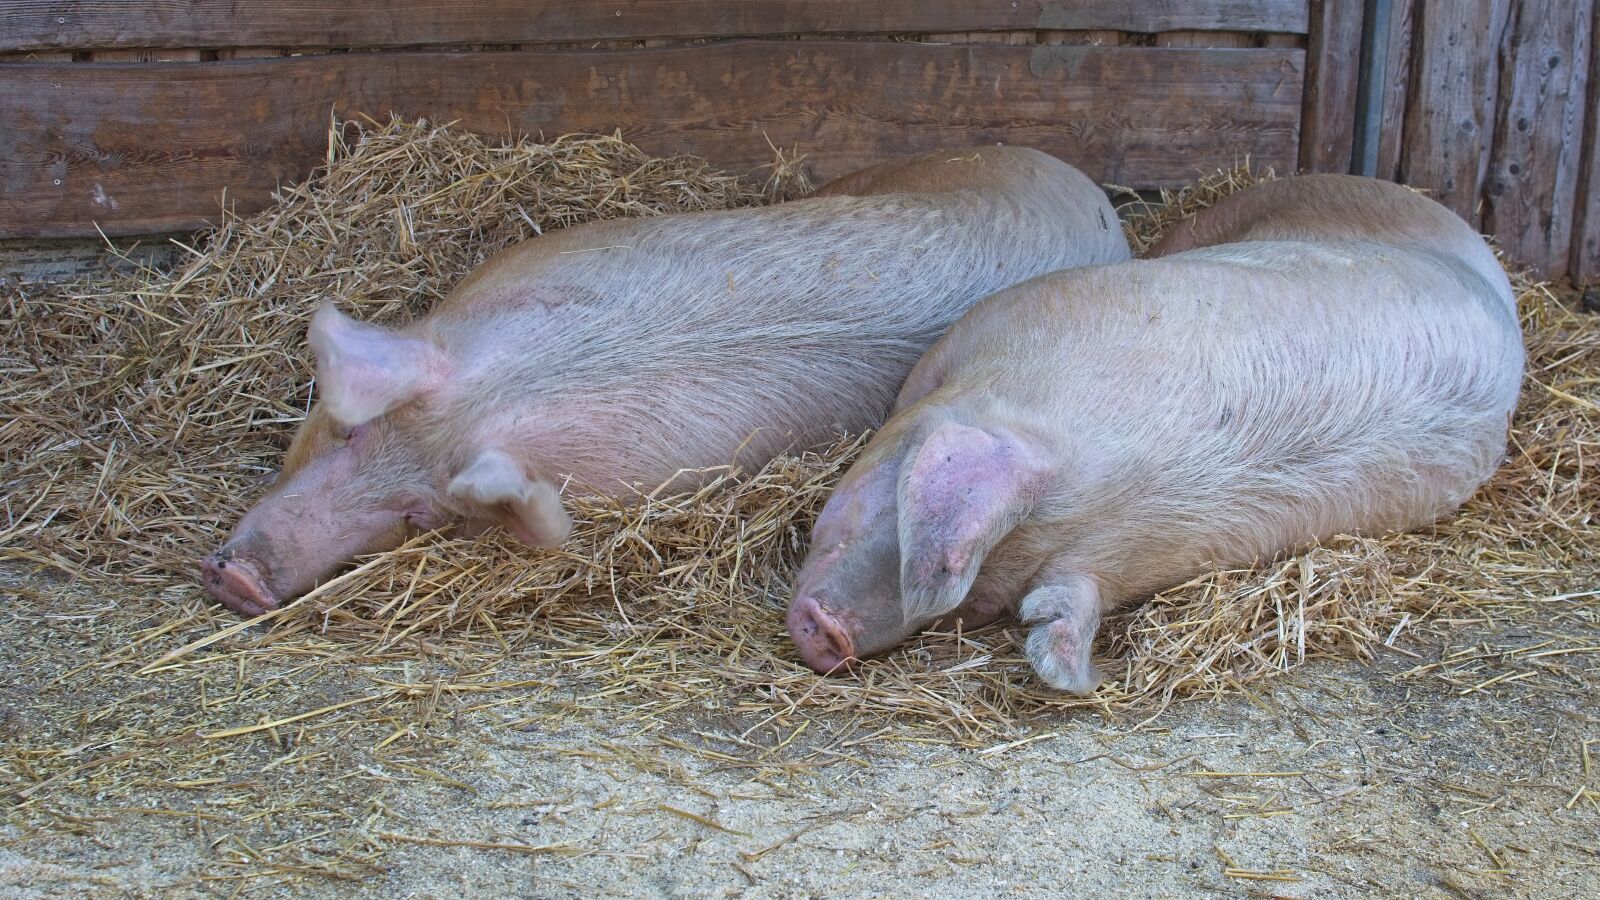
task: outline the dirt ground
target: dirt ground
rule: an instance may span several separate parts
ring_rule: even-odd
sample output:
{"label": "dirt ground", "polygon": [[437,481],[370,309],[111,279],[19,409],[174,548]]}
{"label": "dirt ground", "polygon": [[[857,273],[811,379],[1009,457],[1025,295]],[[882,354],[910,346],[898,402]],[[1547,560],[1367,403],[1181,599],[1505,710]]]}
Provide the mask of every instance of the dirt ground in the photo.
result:
{"label": "dirt ground", "polygon": [[[110,598],[11,572],[0,617],[0,699],[11,754],[0,834],[0,887],[7,896],[521,896],[736,897],[1177,896],[1209,893],[1268,896],[1571,897],[1600,894],[1600,715],[1596,709],[1600,608],[1592,596],[1554,599],[1508,621],[1464,622],[1445,644],[1400,646],[1371,665],[1313,663],[1259,691],[1175,705],[1148,723],[1078,711],[1033,721],[986,748],[933,730],[918,738],[865,721],[771,713],[732,694],[726,708],[685,708],[669,720],[630,724],[626,692],[588,690],[535,650],[509,652],[495,667],[461,671],[447,663],[320,667],[291,650],[214,654],[141,676],[161,652],[194,637]],[[31,747],[51,768],[26,771]]]}

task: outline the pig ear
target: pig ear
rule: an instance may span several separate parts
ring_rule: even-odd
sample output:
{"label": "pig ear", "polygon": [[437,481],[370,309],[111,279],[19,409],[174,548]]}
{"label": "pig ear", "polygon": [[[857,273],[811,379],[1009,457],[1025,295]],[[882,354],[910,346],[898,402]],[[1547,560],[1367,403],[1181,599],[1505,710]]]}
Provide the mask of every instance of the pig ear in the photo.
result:
{"label": "pig ear", "polygon": [[317,390],[322,402],[335,419],[350,426],[363,424],[435,387],[448,369],[443,354],[427,341],[347,318],[328,302],[313,317],[307,337],[317,361]]}
{"label": "pig ear", "polygon": [[948,421],[930,434],[903,470],[898,496],[901,581],[905,621],[919,622],[959,607],[972,585],[986,555],[1026,514],[1043,470],[1030,451],[1013,439],[999,437],[979,429]]}
{"label": "pig ear", "polygon": [[490,449],[482,452],[450,482],[446,489],[447,494],[505,527],[524,543],[538,547],[556,547],[570,533],[572,522],[562,505],[558,490],[549,481],[529,477],[515,460],[500,450]]}

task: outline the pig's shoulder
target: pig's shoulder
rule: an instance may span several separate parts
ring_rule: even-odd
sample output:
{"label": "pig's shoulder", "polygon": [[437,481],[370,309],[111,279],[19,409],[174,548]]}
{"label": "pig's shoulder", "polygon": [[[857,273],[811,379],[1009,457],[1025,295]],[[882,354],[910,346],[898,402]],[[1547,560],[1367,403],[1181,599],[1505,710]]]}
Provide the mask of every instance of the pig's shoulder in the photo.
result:
{"label": "pig's shoulder", "polygon": [[1352,283],[1374,278],[1415,277],[1432,273],[1453,276],[1464,274],[1465,267],[1452,257],[1429,249],[1368,240],[1322,240],[1266,239],[1214,245],[1152,260],[1148,272],[1181,281],[1219,279],[1225,284],[1234,279],[1259,280],[1268,283],[1281,279],[1329,281]]}

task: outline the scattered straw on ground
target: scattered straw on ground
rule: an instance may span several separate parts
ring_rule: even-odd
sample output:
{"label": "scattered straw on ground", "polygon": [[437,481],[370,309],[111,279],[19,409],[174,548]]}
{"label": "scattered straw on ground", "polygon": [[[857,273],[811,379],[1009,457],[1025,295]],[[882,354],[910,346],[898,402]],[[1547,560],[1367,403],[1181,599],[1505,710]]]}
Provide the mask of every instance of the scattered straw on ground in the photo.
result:
{"label": "scattered straw on ground", "polygon": [[[379,729],[380,751],[426,724],[445,698],[496,696],[548,703],[535,724],[555,729],[565,711],[602,710],[615,721],[682,739],[708,757],[776,759],[810,722],[825,722],[833,753],[871,738],[917,734],[976,747],[1013,738],[1035,722],[1084,706],[1111,717],[1146,716],[1172,699],[1228,692],[1318,657],[1366,657],[1387,645],[1400,654],[1419,625],[1460,625],[1542,606],[1554,617],[1583,616],[1590,630],[1551,634],[1518,677],[1556,676],[1593,646],[1600,493],[1592,462],[1600,448],[1600,322],[1530,279],[1516,277],[1530,367],[1506,468],[1452,520],[1421,534],[1344,539],[1256,570],[1211,573],[1107,622],[1099,654],[1108,682],[1090,699],[1046,691],[1028,673],[1016,628],[926,636],[852,677],[819,679],[799,664],[782,627],[787,584],[814,516],[860,440],[741,475],[729,473],[693,495],[574,502],[578,529],[560,551],[537,553],[493,537],[469,542],[426,535],[360,566],[251,629],[209,604],[196,585],[195,566],[258,494],[310,399],[304,324],[326,296],[368,319],[399,322],[419,314],[493,250],[543,231],[594,219],[767,203],[796,189],[792,169],[759,189],[687,160],[653,160],[616,138],[576,137],[507,146],[421,123],[339,129],[327,169],[254,218],[226,217],[174,271],[143,271],[61,286],[14,287],[5,299],[0,406],[0,560],[9,561],[28,626],[97,646],[91,658],[50,659],[41,637],[34,680],[99,698],[83,715],[109,749],[100,757],[66,749],[82,732],[36,730],[5,765],[14,798],[40,797],[113,771],[178,771],[191,780],[225,770],[222,745],[266,734],[287,749],[310,728]],[[1253,180],[1246,172],[1218,176],[1135,211],[1127,224],[1142,248],[1178,219]],[[142,692],[173,699],[163,715],[118,723],[121,697]],[[1481,690],[1470,659],[1415,669]],[[692,724],[712,712],[740,725],[711,739]],[[350,683],[355,664],[393,671],[393,679]],[[527,677],[491,675],[510,665]],[[278,674],[251,681],[269,663]]]}

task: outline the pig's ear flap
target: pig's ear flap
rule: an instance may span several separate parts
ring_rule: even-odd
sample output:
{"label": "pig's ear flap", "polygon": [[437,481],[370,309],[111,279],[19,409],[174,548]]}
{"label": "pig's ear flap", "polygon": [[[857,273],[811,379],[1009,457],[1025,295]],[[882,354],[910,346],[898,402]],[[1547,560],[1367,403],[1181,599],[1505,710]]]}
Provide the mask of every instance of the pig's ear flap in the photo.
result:
{"label": "pig's ear flap", "polygon": [[313,317],[307,337],[316,359],[317,391],[324,406],[337,421],[353,426],[368,422],[435,387],[449,368],[441,351],[428,341],[349,319],[328,302]]}
{"label": "pig's ear flap", "polygon": [[986,556],[1029,511],[1044,470],[1031,452],[1013,439],[948,421],[932,432],[903,467],[898,494],[901,586],[906,623],[921,622],[959,607],[972,585]]}
{"label": "pig's ear flap", "polygon": [[510,531],[521,541],[532,546],[548,548],[558,546],[570,532],[573,523],[562,505],[558,490],[547,480],[529,477],[515,460],[500,450],[490,449],[482,452],[448,484],[445,492],[480,516],[492,519]]}

